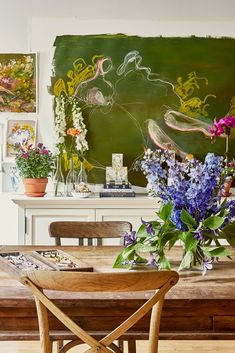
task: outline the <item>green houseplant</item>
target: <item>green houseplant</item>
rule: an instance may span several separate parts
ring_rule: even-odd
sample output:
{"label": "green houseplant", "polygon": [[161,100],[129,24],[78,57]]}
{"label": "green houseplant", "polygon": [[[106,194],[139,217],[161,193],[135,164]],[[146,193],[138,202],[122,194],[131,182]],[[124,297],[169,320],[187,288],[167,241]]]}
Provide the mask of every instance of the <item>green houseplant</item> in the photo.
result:
{"label": "green houseplant", "polygon": [[23,178],[23,183],[25,187],[25,194],[28,196],[35,196],[37,197],[45,195],[45,191],[49,176],[53,169],[54,165],[54,157],[50,151],[41,143],[37,143],[39,144],[35,147],[31,145],[26,148],[21,146],[17,146],[17,153],[15,157],[16,166],[19,171],[19,175]]}

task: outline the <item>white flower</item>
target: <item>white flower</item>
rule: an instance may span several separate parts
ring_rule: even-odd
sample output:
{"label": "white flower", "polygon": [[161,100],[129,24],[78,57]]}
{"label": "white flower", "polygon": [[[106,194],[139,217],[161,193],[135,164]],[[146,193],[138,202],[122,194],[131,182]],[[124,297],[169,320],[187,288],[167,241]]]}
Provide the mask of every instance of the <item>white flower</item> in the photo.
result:
{"label": "white flower", "polygon": [[61,144],[64,142],[64,138],[66,135],[66,126],[65,107],[65,100],[63,96],[59,97],[56,97],[55,100],[56,104],[55,109],[55,133],[56,145]]}
{"label": "white flower", "polygon": [[77,104],[75,100],[73,103],[72,110],[72,114],[74,129],[75,127],[78,131],[79,129],[80,134],[76,136],[76,147],[77,151],[83,153],[89,149],[86,139],[87,130],[85,125],[84,122],[80,107]]}

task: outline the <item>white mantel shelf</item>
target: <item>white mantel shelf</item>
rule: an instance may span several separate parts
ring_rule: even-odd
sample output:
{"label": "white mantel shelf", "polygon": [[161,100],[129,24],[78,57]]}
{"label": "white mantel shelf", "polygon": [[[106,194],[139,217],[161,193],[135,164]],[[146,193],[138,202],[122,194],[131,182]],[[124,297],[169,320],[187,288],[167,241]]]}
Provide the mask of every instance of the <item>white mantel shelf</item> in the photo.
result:
{"label": "white mantel shelf", "polygon": [[108,207],[113,208],[122,207],[126,208],[133,207],[138,208],[147,207],[151,208],[156,207],[160,200],[143,194],[139,194],[135,197],[107,197],[101,198],[97,195],[98,196],[91,196],[87,198],[61,197],[56,197],[48,195],[41,197],[28,197],[22,194],[20,195],[14,195],[11,200],[16,204],[21,207],[34,208],[43,208],[47,207],[62,208],[88,208],[95,207],[99,208]]}
{"label": "white mantel shelf", "polygon": [[81,199],[70,197],[55,197],[48,194],[43,197],[28,197],[24,195],[16,194],[12,195],[12,200],[18,207],[18,243],[30,245],[47,245],[52,244],[48,234],[48,227],[49,223],[56,220],[93,221],[103,221],[122,220],[131,221],[135,230],[141,223],[141,216],[146,220],[153,220],[156,216],[155,212],[160,206],[159,199],[149,197],[145,194],[136,194],[136,197],[113,197],[101,198],[95,193],[88,198]]}
{"label": "white mantel shelf", "polygon": [[[102,221],[123,220],[130,221],[133,225],[133,229],[138,229],[141,223],[141,217],[145,220],[152,220],[156,219],[156,211],[161,207],[160,199],[150,197],[145,194],[136,194],[136,197],[110,198],[112,197],[101,198],[95,193],[88,198],[81,199],[70,197],[55,197],[48,194],[44,197],[28,197],[24,195],[14,194],[12,200],[18,207],[18,244],[37,245],[47,245],[52,244],[48,234],[48,226],[50,222],[57,220],[90,221]],[[235,191],[233,188],[231,199],[235,198]]]}

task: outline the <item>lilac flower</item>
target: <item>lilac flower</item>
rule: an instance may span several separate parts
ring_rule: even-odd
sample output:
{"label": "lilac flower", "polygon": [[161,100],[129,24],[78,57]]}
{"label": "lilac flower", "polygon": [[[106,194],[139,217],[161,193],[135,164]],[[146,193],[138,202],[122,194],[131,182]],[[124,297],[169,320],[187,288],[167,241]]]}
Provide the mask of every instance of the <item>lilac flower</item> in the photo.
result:
{"label": "lilac flower", "polygon": [[206,257],[205,257],[202,264],[202,275],[205,275],[207,271],[207,270],[211,270],[213,267],[212,263],[213,263],[212,259],[210,259]]}
{"label": "lilac flower", "polygon": [[126,260],[121,263],[123,265],[128,265],[133,266],[137,264],[138,263],[134,260]]}
{"label": "lilac flower", "polygon": [[146,232],[150,235],[154,236],[155,235],[155,231],[152,226],[152,222],[145,221],[141,218],[142,225],[143,224],[147,225],[146,226]]}
{"label": "lilac flower", "polygon": [[136,243],[137,239],[136,235],[136,231],[131,231],[129,235],[128,232],[125,232],[124,235],[124,243],[125,247],[129,247],[127,246],[132,245]]}
{"label": "lilac flower", "polygon": [[147,263],[147,265],[155,267],[159,267],[158,266],[156,259],[153,255],[154,254],[150,254],[150,257]]}
{"label": "lilac flower", "polygon": [[203,234],[201,230],[197,230],[199,231],[192,232],[195,239],[199,241],[203,240],[204,238],[203,239]]}

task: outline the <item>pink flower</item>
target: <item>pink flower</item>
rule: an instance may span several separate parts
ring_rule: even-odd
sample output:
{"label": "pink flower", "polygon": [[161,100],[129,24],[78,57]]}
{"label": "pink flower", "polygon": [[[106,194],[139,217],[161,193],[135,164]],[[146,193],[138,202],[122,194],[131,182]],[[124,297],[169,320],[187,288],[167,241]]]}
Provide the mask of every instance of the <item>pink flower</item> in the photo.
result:
{"label": "pink flower", "polygon": [[217,122],[216,118],[214,118],[214,124],[209,127],[209,132],[215,136],[216,138],[226,132],[224,128],[226,127],[230,128],[234,128],[235,126],[235,117],[229,115],[226,117],[222,118]]}

